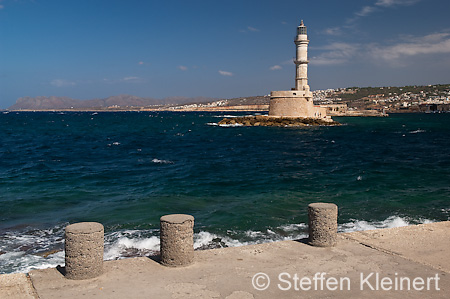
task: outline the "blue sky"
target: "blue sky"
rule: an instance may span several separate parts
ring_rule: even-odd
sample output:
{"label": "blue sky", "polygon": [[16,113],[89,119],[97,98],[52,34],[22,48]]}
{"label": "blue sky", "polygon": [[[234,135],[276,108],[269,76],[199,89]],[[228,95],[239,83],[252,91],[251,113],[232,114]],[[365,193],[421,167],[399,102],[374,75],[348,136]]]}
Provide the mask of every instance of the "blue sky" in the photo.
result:
{"label": "blue sky", "polygon": [[0,0],[0,108],[7,108],[22,96],[66,96],[79,99],[103,98],[114,95],[123,94],[160,98],[175,96],[200,96],[220,98],[268,94],[272,90],[286,90],[294,86],[294,64],[295,46],[293,41],[298,24],[303,18],[309,34],[309,82],[312,90],[343,87],[450,83],[450,0],[278,0],[238,1],[190,0],[141,1],[91,0]]}

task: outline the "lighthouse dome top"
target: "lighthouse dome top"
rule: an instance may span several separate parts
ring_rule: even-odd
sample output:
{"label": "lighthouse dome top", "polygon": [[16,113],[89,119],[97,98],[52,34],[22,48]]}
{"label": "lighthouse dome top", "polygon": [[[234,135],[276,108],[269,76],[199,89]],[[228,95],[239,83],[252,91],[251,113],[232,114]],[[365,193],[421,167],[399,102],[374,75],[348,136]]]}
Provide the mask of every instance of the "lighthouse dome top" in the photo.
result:
{"label": "lighthouse dome top", "polygon": [[307,33],[307,28],[304,24],[303,20],[301,20],[301,22],[299,26],[297,28],[297,34],[300,35],[306,35]]}

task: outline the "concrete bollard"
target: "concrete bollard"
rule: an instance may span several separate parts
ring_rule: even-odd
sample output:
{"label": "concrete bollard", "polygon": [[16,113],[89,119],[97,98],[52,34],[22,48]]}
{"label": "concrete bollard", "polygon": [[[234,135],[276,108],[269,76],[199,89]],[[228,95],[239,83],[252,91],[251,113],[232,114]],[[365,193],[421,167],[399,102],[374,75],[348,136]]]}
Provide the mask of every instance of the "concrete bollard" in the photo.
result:
{"label": "concrete bollard", "polygon": [[104,236],[104,228],[102,224],[94,222],[83,222],[79,223],[68,225],[65,230],[65,277],[69,279],[79,280],[97,277],[103,273]]}
{"label": "concrete bollard", "polygon": [[194,259],[193,233],[194,217],[190,215],[180,214],[164,215],[160,219],[160,241],[161,263],[166,266],[176,267],[181,266],[185,266],[193,263]]}
{"label": "concrete bollard", "polygon": [[337,242],[337,221],[338,209],[337,205],[330,203],[312,203],[308,205],[309,229],[309,244],[314,246],[325,247],[329,247],[336,246]]}

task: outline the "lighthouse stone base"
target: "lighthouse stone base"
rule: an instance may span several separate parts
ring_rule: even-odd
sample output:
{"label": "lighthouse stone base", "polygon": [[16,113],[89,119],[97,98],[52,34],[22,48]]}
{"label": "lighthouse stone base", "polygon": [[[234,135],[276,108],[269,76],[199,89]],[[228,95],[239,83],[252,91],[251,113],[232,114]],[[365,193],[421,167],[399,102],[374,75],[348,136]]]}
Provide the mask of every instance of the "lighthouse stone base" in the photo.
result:
{"label": "lighthouse stone base", "polygon": [[281,117],[312,118],[332,122],[331,116],[327,116],[326,108],[313,105],[312,94],[309,90],[292,90],[290,91],[272,91],[269,108],[269,117]]}

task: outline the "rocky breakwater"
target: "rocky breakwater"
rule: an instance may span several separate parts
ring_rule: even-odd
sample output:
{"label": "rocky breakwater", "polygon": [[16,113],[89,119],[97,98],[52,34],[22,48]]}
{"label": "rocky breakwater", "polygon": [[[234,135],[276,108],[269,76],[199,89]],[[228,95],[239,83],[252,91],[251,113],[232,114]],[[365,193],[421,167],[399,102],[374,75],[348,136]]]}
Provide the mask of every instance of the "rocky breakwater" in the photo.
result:
{"label": "rocky breakwater", "polygon": [[224,126],[242,125],[243,126],[264,126],[285,127],[308,126],[335,126],[341,124],[330,119],[325,120],[313,118],[307,118],[283,117],[257,116],[247,116],[231,118],[225,118],[221,120],[218,124]]}

